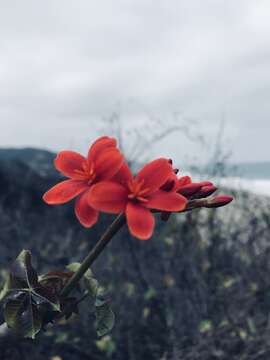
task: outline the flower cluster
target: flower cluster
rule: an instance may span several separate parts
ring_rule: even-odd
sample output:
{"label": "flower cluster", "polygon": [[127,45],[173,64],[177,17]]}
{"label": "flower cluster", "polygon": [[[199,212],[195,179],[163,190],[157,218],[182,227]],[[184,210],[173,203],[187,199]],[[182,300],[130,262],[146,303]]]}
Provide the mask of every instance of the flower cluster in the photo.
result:
{"label": "flower cluster", "polygon": [[219,196],[205,199],[218,189],[210,182],[193,183],[188,176],[178,178],[176,168],[174,170],[171,159],[160,158],[150,162],[141,169],[136,176],[133,175],[124,157],[118,148],[115,138],[104,136],[96,140],[90,148],[87,157],[72,151],[60,151],[55,160],[55,168],[69,179],[59,183],[45,193],[43,199],[48,204],[63,204],[75,198],[75,214],[82,225],[89,228],[96,223],[98,219],[99,211],[116,214],[125,213],[129,230],[132,235],[142,240],[148,239],[152,236],[155,223],[153,212],[158,211],[162,213],[163,218],[168,217],[171,212],[180,212],[199,207],[217,207],[225,205],[233,199],[228,196]]}

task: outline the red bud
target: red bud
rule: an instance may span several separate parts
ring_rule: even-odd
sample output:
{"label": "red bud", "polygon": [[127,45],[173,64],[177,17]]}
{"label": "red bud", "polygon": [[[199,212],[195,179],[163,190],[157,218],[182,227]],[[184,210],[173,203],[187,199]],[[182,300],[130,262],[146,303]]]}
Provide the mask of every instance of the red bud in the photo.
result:
{"label": "red bud", "polygon": [[203,186],[200,190],[199,192],[194,195],[194,198],[204,198],[209,196],[214,193],[217,189],[217,187],[213,185],[208,185],[210,186]]}
{"label": "red bud", "polygon": [[201,190],[201,185],[198,183],[190,183],[192,184],[185,185],[179,188],[177,192],[186,197],[189,197],[195,194],[199,191]]}
{"label": "red bud", "polygon": [[208,181],[203,181],[201,182],[200,183],[200,184],[202,187],[207,186],[211,186],[214,184],[212,182]]}
{"label": "red bud", "polygon": [[230,203],[233,199],[233,197],[225,195],[220,195],[207,200],[205,204],[204,203],[204,207],[209,208],[216,208],[224,206]]}

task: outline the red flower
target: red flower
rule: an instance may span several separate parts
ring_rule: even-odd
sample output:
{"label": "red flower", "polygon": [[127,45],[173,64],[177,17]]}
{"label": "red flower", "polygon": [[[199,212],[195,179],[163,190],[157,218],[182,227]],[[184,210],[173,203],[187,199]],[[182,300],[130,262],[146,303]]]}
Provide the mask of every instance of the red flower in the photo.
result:
{"label": "red flower", "polygon": [[96,140],[89,149],[88,156],[85,157],[76,152],[70,151],[61,151],[57,156],[54,162],[56,169],[69,178],[69,180],[65,180],[56,185],[46,192],[43,197],[44,201],[48,204],[53,205],[66,203],[76,197],[75,208],[75,214],[82,225],[86,227],[90,227],[96,223],[98,218],[98,211],[92,207],[88,200],[88,193],[92,186],[100,181],[109,180],[118,172],[122,165],[124,160],[123,156],[117,148],[115,139],[104,136]]}
{"label": "red flower", "polygon": [[153,232],[155,221],[151,209],[155,209],[163,211],[179,211],[184,209],[187,203],[186,198],[175,192],[167,192],[160,189],[170,176],[173,170],[171,165],[167,159],[160,158],[149,163],[144,166],[134,178],[127,164],[125,163],[112,181],[104,181],[92,186],[88,196],[89,202],[92,206],[98,210],[110,213],[116,213],[125,212],[129,229],[132,235],[142,240],[150,238]]}

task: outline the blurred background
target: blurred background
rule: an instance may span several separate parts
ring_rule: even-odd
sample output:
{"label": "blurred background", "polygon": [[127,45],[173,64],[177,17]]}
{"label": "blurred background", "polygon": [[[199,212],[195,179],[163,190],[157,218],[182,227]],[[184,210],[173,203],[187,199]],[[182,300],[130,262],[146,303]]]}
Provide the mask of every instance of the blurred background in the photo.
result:
{"label": "blurred background", "polygon": [[217,211],[203,211],[174,217],[165,225],[160,223],[153,239],[143,243],[131,238],[125,230],[113,241],[92,269],[109,290],[117,318],[115,327],[111,334],[99,340],[94,334],[94,318],[78,318],[47,331],[34,342],[9,338],[0,339],[0,359],[45,359],[56,360],[91,359],[142,360],[219,359],[270,359],[270,282],[269,278],[270,224],[270,153],[269,149],[270,115],[270,4],[268,0],[252,1],[213,0],[131,1],[38,1],[0,0],[0,264],[3,273],[22,248],[31,249],[39,271],[63,267],[70,262],[82,260],[112,218],[105,217],[91,231],[82,229],[75,218],[71,204],[50,208],[41,201],[42,194],[61,178],[52,165],[56,151],[68,149],[86,153],[89,145],[98,135],[116,136],[128,159],[134,167],[158,156],[169,156],[182,174],[190,174],[196,179],[215,181],[223,192],[236,196],[233,204]]}

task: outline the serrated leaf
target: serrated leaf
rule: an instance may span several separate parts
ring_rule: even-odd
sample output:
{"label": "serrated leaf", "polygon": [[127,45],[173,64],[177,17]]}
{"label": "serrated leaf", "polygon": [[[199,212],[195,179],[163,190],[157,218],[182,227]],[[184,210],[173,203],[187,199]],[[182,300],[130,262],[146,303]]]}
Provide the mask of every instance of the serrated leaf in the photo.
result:
{"label": "serrated leaf", "polygon": [[17,299],[10,300],[6,303],[4,311],[4,317],[8,327],[12,329],[17,333],[25,337],[34,339],[36,335],[40,330],[42,326],[42,318],[37,306],[33,302],[30,294],[25,294],[18,295]]}
{"label": "serrated leaf", "polygon": [[115,316],[108,301],[106,302],[102,301],[100,306],[97,302],[95,311],[96,315],[96,324],[97,332],[98,336],[103,336],[105,335],[112,330],[115,320]]}

